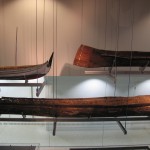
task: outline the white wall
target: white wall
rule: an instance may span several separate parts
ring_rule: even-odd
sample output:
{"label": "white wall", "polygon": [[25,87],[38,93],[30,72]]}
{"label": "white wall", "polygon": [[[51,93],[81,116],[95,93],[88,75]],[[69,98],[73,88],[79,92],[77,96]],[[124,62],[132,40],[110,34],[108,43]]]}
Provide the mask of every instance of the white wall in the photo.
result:
{"label": "white wall", "polygon": [[[73,63],[73,60],[78,47],[82,44],[84,44],[102,49],[119,50],[132,50],[130,49],[141,51],[149,51],[150,44],[149,40],[150,36],[149,26],[150,18],[150,12],[149,8],[150,2],[149,0],[136,0],[132,1],[128,0],[78,0],[37,0],[37,8],[36,5],[36,0],[0,0],[0,66],[15,65],[16,37],[16,29],[18,26],[18,35],[17,48],[18,46],[17,61],[18,65],[42,63],[44,61],[48,59],[52,51],[55,51],[55,56],[54,63],[55,67],[51,70],[50,74],[61,75],[80,75],[80,73],[73,70],[68,65]],[[37,9],[37,25],[36,22],[36,7]],[[133,32],[133,42],[132,39],[132,30]],[[36,51],[37,53],[37,61],[36,61]],[[37,42],[36,39],[36,32],[37,34]],[[36,24],[37,26],[37,33],[36,30]],[[37,44],[37,50],[35,49]]]}
{"label": "white wall", "polygon": [[[0,122],[0,143],[18,143],[22,144],[27,143],[33,144],[36,143],[40,144],[41,147],[45,146],[58,148],[59,147],[66,147],[65,149],[69,149],[67,147],[79,146],[95,146],[126,145],[149,144],[149,138],[150,134],[149,121],[145,121],[141,122],[135,121],[137,122],[127,122],[127,135],[124,135],[120,128],[116,122],[66,122],[58,122],[56,130],[56,136],[52,136],[53,128],[53,123],[43,122],[5,122]],[[149,95],[150,91],[150,80],[149,76],[144,75],[138,76],[131,76],[131,80],[129,83],[129,76],[121,75],[117,75],[116,90],[115,85],[113,78],[106,76],[91,76],[73,77],[47,77],[47,85],[42,92],[41,97],[67,98],[82,97],[90,97],[113,96],[124,96]],[[30,88],[25,90],[22,88],[16,88],[10,87],[9,89],[1,87],[1,96],[31,97],[32,95]],[[1,117],[21,117],[23,116],[7,115],[1,115]],[[125,121],[122,121],[123,125],[125,125]],[[33,95],[35,97],[35,89]],[[130,92],[128,93],[128,87]]]}
{"label": "white wall", "polygon": [[[129,75],[125,76],[118,76],[116,87],[113,79],[107,76],[91,77],[87,76],[71,77],[70,75],[78,75],[83,74],[83,70],[77,67],[71,65],[77,49],[82,43],[99,48],[110,49],[114,50],[118,47],[119,50],[131,50],[131,43],[134,50],[149,51],[150,44],[149,40],[150,36],[149,24],[150,20],[150,0],[135,0],[133,6],[133,1],[127,0],[120,0],[120,6],[119,4],[119,0],[56,0],[45,0],[45,13],[43,13],[44,9],[44,0],[37,0],[38,4],[37,25],[38,30],[37,35],[37,45],[38,63],[41,63],[49,57],[52,51],[55,51],[55,58],[54,63],[55,67],[51,69],[50,75],[68,75],[65,77],[50,77],[48,80],[48,84],[43,91],[41,97],[63,97],[86,97],[109,96],[125,96],[146,95],[150,93],[149,76],[131,76],[131,80],[129,84]],[[57,129],[55,138],[52,135],[53,124],[43,123],[27,123],[1,122],[0,127],[0,143],[40,143],[41,146],[94,146],[119,145],[150,144],[149,138],[150,134],[149,122],[129,122],[127,125],[128,134],[124,135],[116,123],[99,122],[93,123],[58,123]],[[15,65],[15,46],[16,27],[18,27],[18,40],[17,44],[18,48],[18,54],[17,61],[19,65],[30,64],[36,64],[36,0],[0,0],[0,66]],[[19,96],[32,97],[31,88],[15,88],[11,87],[9,88],[1,87],[0,96]],[[131,41],[132,26],[133,24],[133,44]],[[44,29],[43,26],[43,15],[45,16],[44,25]],[[132,25],[132,17],[135,19]],[[134,5],[134,13],[132,13],[133,7]],[[130,92],[128,94],[128,88]]]}

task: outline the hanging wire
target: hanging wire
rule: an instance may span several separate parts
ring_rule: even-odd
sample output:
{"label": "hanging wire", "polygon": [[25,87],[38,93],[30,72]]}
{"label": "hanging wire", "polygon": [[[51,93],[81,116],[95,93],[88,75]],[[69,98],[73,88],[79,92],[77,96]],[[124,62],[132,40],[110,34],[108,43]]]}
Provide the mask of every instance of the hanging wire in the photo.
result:
{"label": "hanging wire", "polygon": [[108,8],[107,0],[106,1],[106,9],[105,7],[106,11],[106,15],[105,28],[105,37],[104,41],[105,39],[104,44],[104,50],[106,50],[106,43],[107,31],[107,8],[108,10],[107,6]]}
{"label": "hanging wire", "polygon": [[117,82],[116,84],[117,76],[117,54],[119,46],[119,29],[120,15],[120,0],[119,1],[119,5],[118,9],[117,22],[118,20],[117,25],[117,45],[116,43],[117,47],[116,45],[115,57],[114,62],[113,62],[115,66],[115,82],[114,80],[115,84],[114,96],[116,96],[116,92]]}
{"label": "hanging wire", "polygon": [[[52,48],[53,46],[53,51],[55,51],[54,45],[55,43],[54,37],[55,39],[55,34],[54,30],[55,22],[54,23],[55,19],[55,8],[54,10],[55,6],[55,0],[53,0],[53,44]],[[55,77],[54,79],[55,74],[54,71],[55,73],[54,66],[55,63],[53,63],[53,100],[54,98],[55,82],[54,84],[55,81]],[[53,62],[55,62],[55,57],[54,57],[53,61],[54,60]]]}
{"label": "hanging wire", "polygon": [[17,59],[18,47],[18,27],[16,27],[16,44],[15,57],[15,66],[17,66]]}
{"label": "hanging wire", "polygon": [[[113,22],[113,18],[111,16],[111,32],[110,36],[111,42],[111,47],[113,47],[113,39],[112,41],[113,37],[113,33],[112,35],[113,28],[112,30],[113,26],[112,24]],[[112,7],[111,5],[112,9],[112,13],[113,15],[114,5],[114,0],[112,0],[111,3]]]}
{"label": "hanging wire", "polygon": [[[134,20],[134,0],[133,1],[132,6],[131,17],[132,15],[131,22],[131,26],[132,24],[131,28],[132,26],[131,35],[131,49],[130,62],[129,73],[128,86],[128,97],[129,99],[130,93],[130,89],[131,75],[131,67],[132,63],[133,51],[133,34]],[[128,98],[127,100],[126,114],[125,127],[126,130],[126,123],[127,117],[128,105]]]}
{"label": "hanging wire", "polygon": [[[108,94],[106,94],[108,83],[106,80],[105,93],[105,95],[104,95],[106,102],[105,100],[106,104],[106,109],[108,109],[107,104],[107,100],[106,95]],[[102,132],[102,145],[103,147],[104,137],[104,133],[105,129],[104,131],[104,125],[105,121],[103,121]]]}
{"label": "hanging wire", "polygon": [[[52,45],[53,50],[55,52],[55,48],[54,45],[55,45],[55,33],[54,30],[55,28],[54,28],[55,27],[55,0],[53,0],[53,27],[52,28],[53,29],[53,45]],[[54,96],[55,96],[54,93],[55,92],[55,77],[54,76],[55,76],[55,70],[54,70],[54,65],[55,63],[53,63],[53,84],[52,84],[53,86],[52,87],[54,87],[52,89],[53,90],[53,99],[54,99]],[[50,146],[50,135],[49,135],[49,146]],[[53,59],[54,61],[53,62],[55,62],[55,57],[54,57],[54,59]],[[55,107],[53,103],[53,108]],[[54,53],[55,54],[55,53]],[[55,56],[55,55],[54,55]]]}
{"label": "hanging wire", "polygon": [[[105,7],[106,11],[105,14],[106,12],[106,16],[105,29],[105,38],[104,41],[105,39],[104,43],[105,41],[104,46],[104,51],[106,48],[106,41],[107,27],[107,10],[108,4],[107,0],[106,1],[106,5],[105,3],[106,7],[106,9]],[[104,122],[103,120],[102,133],[102,145],[103,147],[104,135]],[[108,84],[106,79],[105,93],[105,96],[103,97],[106,97],[107,84]],[[107,98],[105,102],[106,102],[106,106],[107,104]]]}
{"label": "hanging wire", "polygon": [[[97,6],[97,0],[95,0],[94,9],[95,10],[94,13],[95,13],[95,32],[94,33],[95,36],[97,37],[97,34],[98,32],[97,32],[97,7],[96,6]],[[96,43],[97,44],[98,42]],[[95,39],[96,39],[96,38]],[[96,40],[95,40],[96,41]]]}
{"label": "hanging wire", "polygon": [[[38,60],[37,47],[37,0],[36,1],[36,66],[38,64]],[[38,89],[38,68],[37,70],[37,91]]]}
{"label": "hanging wire", "polygon": [[81,9],[81,42],[83,45],[83,0],[82,0]]}
{"label": "hanging wire", "polygon": [[36,64],[38,64],[38,60],[37,47],[37,0],[36,1]]}
{"label": "hanging wire", "polygon": [[56,54],[56,99],[57,97],[57,71],[58,67],[57,58],[58,55],[57,50],[57,16],[58,18],[57,13],[57,0],[56,1],[56,47],[55,45],[56,49],[56,52],[55,50]]}
{"label": "hanging wire", "polygon": [[45,59],[45,41],[44,43],[45,39],[45,0],[44,0],[43,9],[43,64],[45,60],[44,57]]}

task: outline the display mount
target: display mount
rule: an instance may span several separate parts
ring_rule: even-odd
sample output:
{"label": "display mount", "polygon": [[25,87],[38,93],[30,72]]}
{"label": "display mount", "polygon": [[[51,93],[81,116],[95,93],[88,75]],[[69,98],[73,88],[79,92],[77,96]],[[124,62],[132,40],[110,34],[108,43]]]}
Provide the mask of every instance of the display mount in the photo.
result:
{"label": "display mount", "polygon": [[28,80],[25,80],[25,83],[0,83],[0,86],[11,87],[11,86],[14,87],[37,87],[36,90],[36,95],[38,98],[43,89],[46,84],[45,77],[44,80],[42,83],[29,83]]}
{"label": "display mount", "polygon": [[113,121],[117,122],[119,126],[125,135],[126,134],[127,134],[126,128],[122,125],[121,121],[150,121],[150,116],[136,117],[99,117],[83,118],[69,118],[59,117],[43,118],[30,118],[24,117],[24,115],[21,116],[24,118],[0,118],[0,121],[9,122],[53,122],[53,136],[57,135],[56,134],[56,128],[57,122],[94,122],[107,121],[105,122]]}

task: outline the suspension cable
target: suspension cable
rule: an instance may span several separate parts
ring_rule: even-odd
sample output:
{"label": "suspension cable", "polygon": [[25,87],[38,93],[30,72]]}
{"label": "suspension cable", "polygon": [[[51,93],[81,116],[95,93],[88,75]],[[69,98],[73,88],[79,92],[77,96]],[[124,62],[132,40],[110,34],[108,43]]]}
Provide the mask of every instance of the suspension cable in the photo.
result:
{"label": "suspension cable", "polygon": [[[130,93],[130,89],[131,75],[131,68],[132,64],[133,52],[133,34],[134,20],[134,0],[133,1],[133,2],[132,6],[133,4],[132,8],[133,7],[131,11],[132,11],[131,14],[132,15],[131,22],[132,27],[131,25],[132,28],[131,33],[131,48],[130,61],[129,73],[128,86],[128,97],[129,99]],[[127,100],[126,114],[126,119],[127,119],[128,104],[128,99]],[[126,127],[126,120],[125,121],[125,129]]]}
{"label": "suspension cable", "polygon": [[37,47],[37,0],[36,1],[36,66],[38,64],[38,60]]}
{"label": "suspension cable", "polygon": [[117,54],[119,46],[119,29],[120,15],[120,0],[119,1],[118,12],[117,21],[118,19],[117,26],[117,39],[116,43],[117,41],[116,45],[115,58],[113,62],[113,63],[115,66],[115,82],[114,80],[115,84],[114,96],[116,96],[116,88],[117,84],[116,86],[117,82],[116,84],[117,74]]}
{"label": "suspension cable", "polygon": [[43,64],[45,60],[45,41],[44,43],[45,39],[45,0],[44,0],[43,5]]}

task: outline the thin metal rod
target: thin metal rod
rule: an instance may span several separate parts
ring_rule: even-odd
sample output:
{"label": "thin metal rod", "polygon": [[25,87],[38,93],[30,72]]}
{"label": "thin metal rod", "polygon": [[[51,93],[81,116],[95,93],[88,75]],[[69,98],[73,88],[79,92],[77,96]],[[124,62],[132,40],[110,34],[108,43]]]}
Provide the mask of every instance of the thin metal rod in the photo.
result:
{"label": "thin metal rod", "polygon": [[57,135],[56,134],[56,128],[57,122],[56,119],[53,123],[53,136]]}
{"label": "thin metal rod", "polygon": [[36,89],[36,95],[38,98],[43,89],[46,84],[45,80],[40,86],[40,87]]}
{"label": "thin metal rod", "polygon": [[44,84],[42,83],[0,83],[0,86],[25,86],[25,87],[29,86],[33,87],[34,86],[42,86]]}
{"label": "thin metal rod", "polygon": [[146,61],[148,62],[145,64],[145,66],[139,68],[139,71],[142,73],[144,73],[144,71],[148,65],[149,65],[150,61]]}
{"label": "thin metal rod", "polygon": [[119,120],[117,121],[116,121],[123,132],[125,134],[127,134],[127,130],[126,129]]}
{"label": "thin metal rod", "polygon": [[[121,117],[115,118],[111,117],[105,118],[107,117],[95,118],[89,118],[91,119],[87,118],[61,118],[57,117],[57,122],[94,122],[109,121],[107,122],[112,121],[116,121],[117,123],[118,119],[120,121],[150,121],[150,117],[146,116],[148,117],[127,117],[129,118]],[[55,122],[56,120],[56,118],[54,117],[52,118],[0,118],[0,121],[4,121],[9,122],[9,121],[20,122]]]}
{"label": "thin metal rod", "polygon": [[18,47],[18,27],[16,27],[16,45],[15,58],[15,66],[17,66],[17,59]]}

